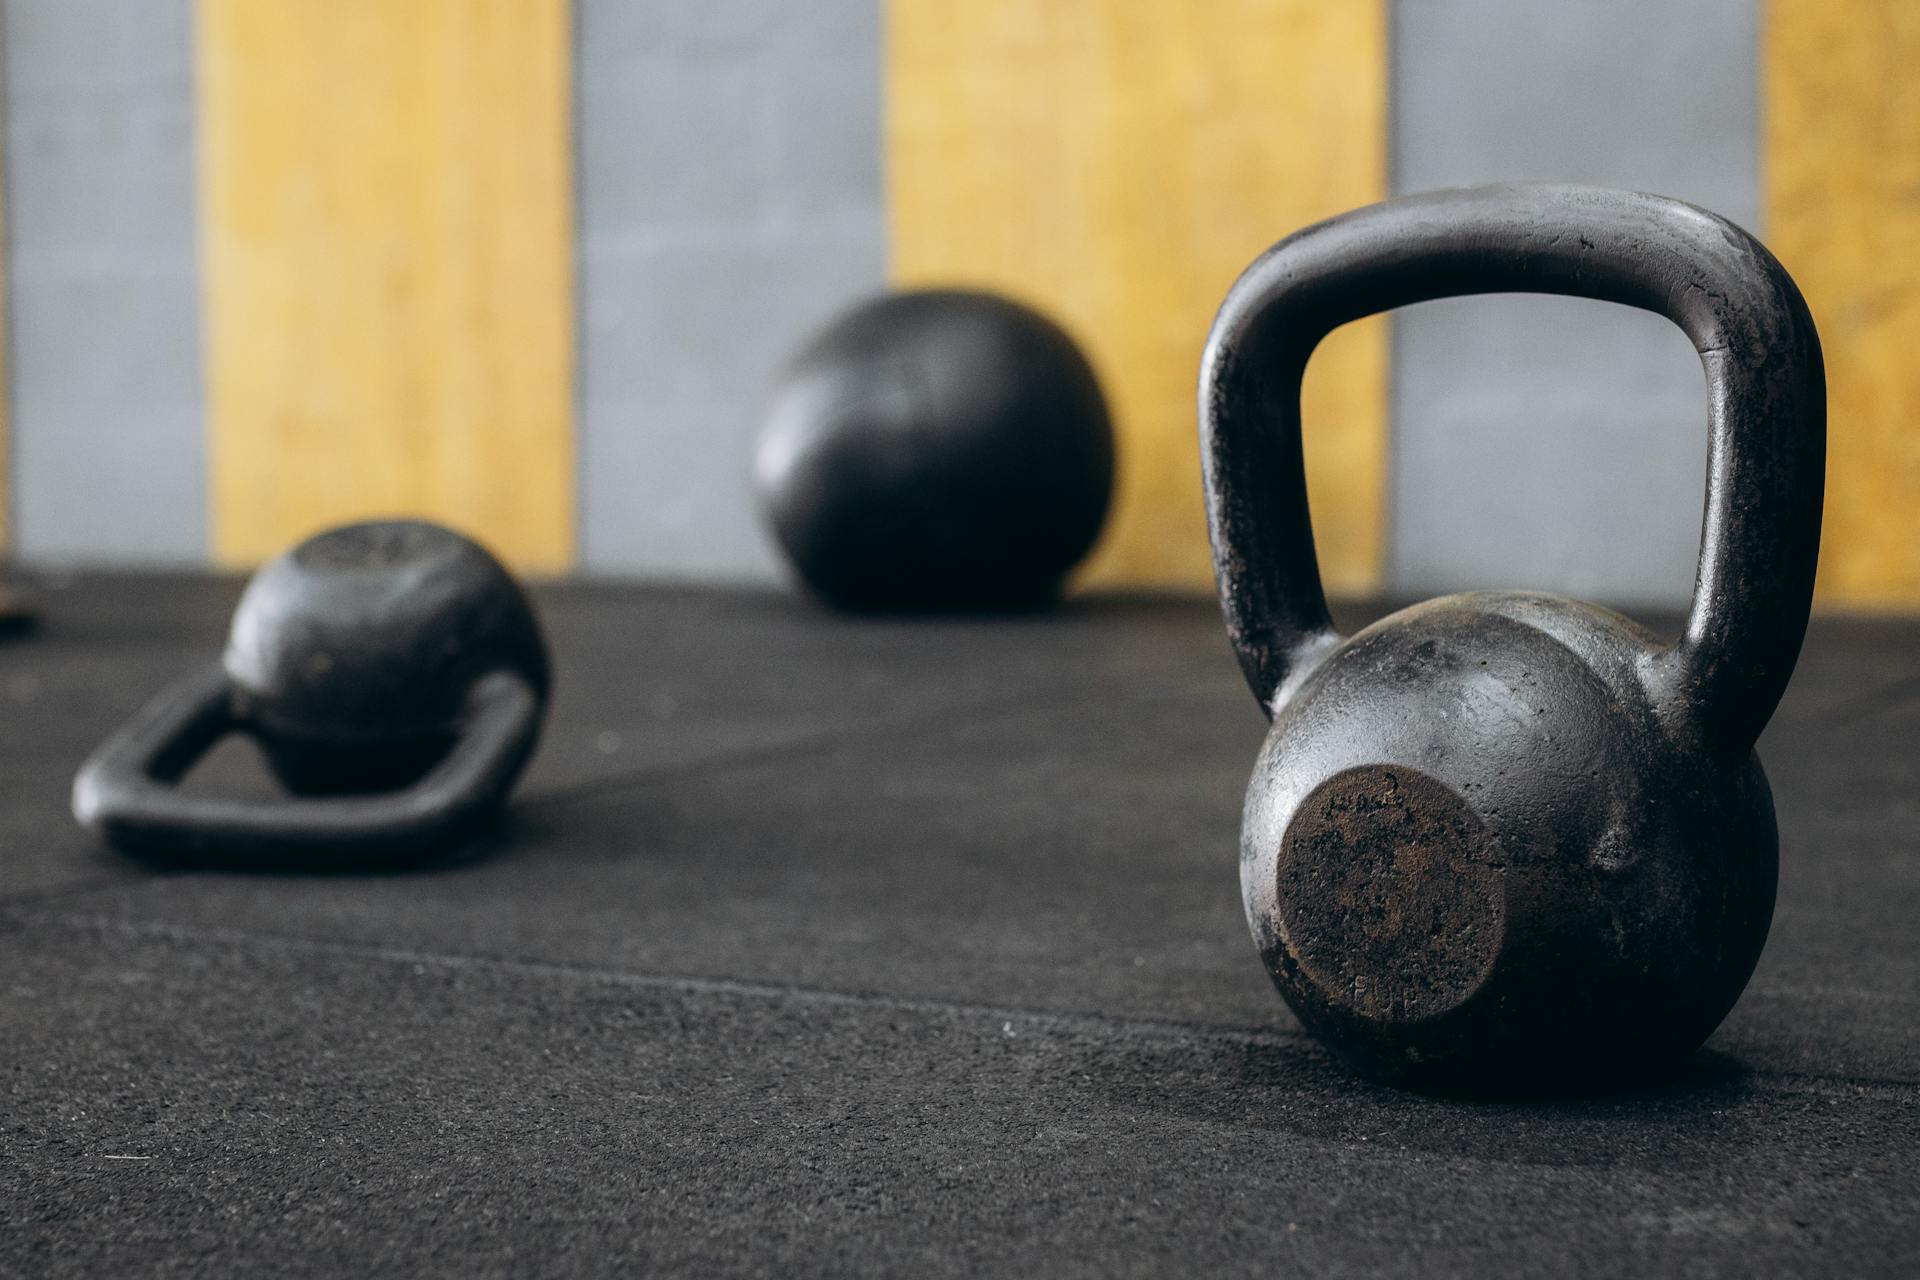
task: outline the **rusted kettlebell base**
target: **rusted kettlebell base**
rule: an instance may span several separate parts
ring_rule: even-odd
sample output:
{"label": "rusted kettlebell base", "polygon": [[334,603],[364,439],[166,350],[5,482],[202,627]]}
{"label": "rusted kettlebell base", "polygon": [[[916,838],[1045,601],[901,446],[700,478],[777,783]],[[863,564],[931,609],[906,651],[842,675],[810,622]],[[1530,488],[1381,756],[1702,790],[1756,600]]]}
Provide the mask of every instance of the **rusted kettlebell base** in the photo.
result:
{"label": "rusted kettlebell base", "polygon": [[1333,653],[1282,710],[1250,785],[1242,849],[1245,902],[1270,975],[1300,1019],[1366,1075],[1421,1089],[1509,1096],[1580,1092],[1643,1080],[1675,1065],[1718,1025],[1751,975],[1769,926],[1777,872],[1771,796],[1756,758],[1716,759],[1657,713],[1635,661],[1655,639],[1610,611],[1547,595],[1478,593],[1430,601],[1376,623]]}

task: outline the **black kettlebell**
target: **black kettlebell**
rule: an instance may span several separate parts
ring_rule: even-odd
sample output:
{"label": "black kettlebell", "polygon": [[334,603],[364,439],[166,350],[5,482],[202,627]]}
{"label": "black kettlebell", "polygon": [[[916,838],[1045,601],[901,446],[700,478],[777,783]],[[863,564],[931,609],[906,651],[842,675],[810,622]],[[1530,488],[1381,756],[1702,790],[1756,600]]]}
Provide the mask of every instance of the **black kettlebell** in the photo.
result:
{"label": "black kettlebell", "polygon": [[[1753,746],[1788,683],[1810,611],[1821,516],[1825,435],[1824,370],[1815,327],[1799,291],[1776,259],[1747,232],[1702,209],[1651,195],[1567,186],[1516,186],[1439,192],[1367,207],[1302,230],[1259,257],[1228,294],[1205,347],[1198,402],[1210,528],[1227,629],[1249,683],[1273,723],[1245,800],[1241,868],[1246,912],[1272,978],[1305,1026],[1373,1076],[1439,1091],[1535,1094],[1617,1086],[1673,1065],[1715,1029],[1748,981],[1768,933],[1776,887],[1777,837],[1771,795]],[[1708,376],[1709,480],[1696,585],[1683,636],[1670,645],[1614,612],[1550,594],[1480,591],[1427,601],[1343,638],[1331,626],[1317,569],[1301,462],[1300,377],[1316,344],[1339,324],[1428,299],[1511,291],[1574,295],[1640,307],[1671,318],[1695,344]]]}
{"label": "black kettlebell", "polygon": [[[507,571],[481,546],[446,528],[415,520],[348,525],[314,536],[257,572],[236,608],[224,659],[163,693],[86,761],[73,784],[73,810],[79,821],[130,852],[170,858],[205,857],[263,865],[432,851],[463,834],[502,803],[535,747],[550,685],[546,647],[528,600]],[[291,797],[264,800],[188,795],[175,785],[218,740],[235,730],[252,736]]]}
{"label": "black kettlebell", "polygon": [[852,612],[1019,610],[1044,603],[1057,595],[1065,575],[1092,547],[1104,520],[1112,488],[1115,449],[1107,409],[1094,372],[1071,338],[1052,321],[1009,299],[981,292],[938,290],[891,294],[861,305],[832,323],[794,358],[777,387],[756,451],[754,476],[767,521],[803,581],[824,601]]}

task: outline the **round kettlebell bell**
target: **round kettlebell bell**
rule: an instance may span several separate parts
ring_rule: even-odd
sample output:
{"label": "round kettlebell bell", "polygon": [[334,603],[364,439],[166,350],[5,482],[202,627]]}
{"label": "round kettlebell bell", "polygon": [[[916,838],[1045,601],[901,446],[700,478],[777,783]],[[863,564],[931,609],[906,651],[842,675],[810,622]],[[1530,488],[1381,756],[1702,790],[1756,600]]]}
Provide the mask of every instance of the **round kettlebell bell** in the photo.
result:
{"label": "round kettlebell bell", "polygon": [[[1198,401],[1210,532],[1228,634],[1271,727],[1246,796],[1241,853],[1244,906],[1270,975],[1304,1025],[1373,1077],[1426,1089],[1506,1095],[1618,1087],[1677,1063],[1717,1027],[1751,976],[1770,925],[1778,868],[1773,800],[1753,746],[1783,693],[1803,639],[1815,576],[1824,476],[1825,378],[1816,329],[1799,291],[1777,260],[1748,233],[1709,212],[1658,196],[1567,186],[1511,186],[1432,193],[1367,207],[1302,230],[1259,257],[1228,293],[1205,348]],[[1708,381],[1709,476],[1696,585],[1682,636],[1670,645],[1612,611],[1545,593],[1471,592],[1415,605],[1345,638],[1332,628],[1317,569],[1301,459],[1300,379],[1315,345],[1339,324],[1428,299],[1495,292],[1570,294],[1648,309],[1675,321],[1698,349]]]}
{"label": "round kettlebell bell", "polygon": [[[535,747],[550,685],[546,647],[528,600],[508,572],[481,546],[446,528],[416,520],[347,525],[314,536],[256,572],[235,611],[224,658],[162,694],[91,756],[74,781],[73,808],[77,819],[127,851],[172,858],[204,856],[261,863],[431,851],[463,834],[502,803]],[[290,797],[259,799],[190,795],[175,785],[216,742],[233,731],[251,735]]]}
{"label": "round kettlebell bell", "polygon": [[938,290],[891,294],[855,307],[798,353],[778,385],[757,447],[754,476],[766,518],[801,579],[822,600],[849,611],[988,611],[1033,608],[1056,596],[1066,573],[1090,550],[1104,521],[1112,487],[1115,450],[1108,413],[1094,372],[1069,335],[1043,315],[1008,299],[979,291]]}

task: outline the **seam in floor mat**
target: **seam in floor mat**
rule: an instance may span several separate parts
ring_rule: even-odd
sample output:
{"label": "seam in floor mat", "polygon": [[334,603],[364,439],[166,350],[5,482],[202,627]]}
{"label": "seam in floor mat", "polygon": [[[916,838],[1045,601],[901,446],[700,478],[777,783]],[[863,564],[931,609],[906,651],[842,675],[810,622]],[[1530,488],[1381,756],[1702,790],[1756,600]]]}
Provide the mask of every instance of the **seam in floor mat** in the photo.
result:
{"label": "seam in floor mat", "polygon": [[971,729],[1008,715],[1056,708],[1094,699],[1086,694],[1012,696],[895,717],[880,717],[865,724],[831,729],[781,742],[714,753],[688,761],[643,766],[555,786],[528,790],[513,805],[533,811],[564,807],[626,789],[641,789],[708,773],[722,773],[854,744],[890,741],[908,733],[921,733],[965,715],[965,724],[953,723],[953,729]]}
{"label": "seam in floor mat", "polygon": [[99,890],[111,889],[127,882],[135,874],[131,871],[126,874],[106,873],[84,881],[42,886],[15,894],[0,894],[0,911],[8,911],[23,907],[31,908],[68,896],[81,896]]}
{"label": "seam in floor mat", "polygon": [[[1023,1023],[1031,1026],[1141,1035],[1166,1040],[1205,1040],[1235,1042],[1247,1047],[1305,1048],[1317,1054],[1324,1052],[1302,1028],[1253,1028],[997,1005],[706,976],[650,974],[557,962],[421,951],[242,930],[197,928],[102,915],[59,912],[21,913],[0,906],[0,920],[28,927],[39,924],[149,938],[181,944],[209,943],[233,947],[276,947],[287,951],[333,955],[397,965],[434,966],[447,970],[488,969],[649,990],[724,995],[771,1002],[794,1001],[839,1006],[895,1009],[903,1012]],[[1920,1081],[1848,1076],[1824,1076],[1744,1065],[1744,1079],[1768,1082],[1777,1092],[1807,1092],[1833,1097],[1871,1096],[1888,1101],[1910,1101],[1920,1089]]]}

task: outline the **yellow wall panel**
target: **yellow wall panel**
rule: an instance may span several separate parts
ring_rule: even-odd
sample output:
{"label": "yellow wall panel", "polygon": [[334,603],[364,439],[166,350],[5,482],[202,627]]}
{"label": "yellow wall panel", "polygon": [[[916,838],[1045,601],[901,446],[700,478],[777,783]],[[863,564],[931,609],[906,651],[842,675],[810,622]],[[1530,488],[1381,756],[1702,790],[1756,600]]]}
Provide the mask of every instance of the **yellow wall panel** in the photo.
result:
{"label": "yellow wall panel", "polygon": [[574,538],[573,335],[570,11],[564,0],[200,0],[197,33],[213,548],[224,563],[254,563],[325,523],[372,515],[421,514],[471,530],[525,570],[561,570],[572,563]]}
{"label": "yellow wall panel", "polygon": [[[1064,323],[1089,351],[1114,407],[1121,454],[1114,514],[1085,578],[1105,585],[1210,586],[1193,402],[1204,335],[1229,285],[1259,251],[1303,224],[1383,197],[1386,184],[1388,32],[1384,0],[1220,0],[1172,5],[1116,0],[890,0],[887,10],[887,158],[892,276],[902,285],[964,283],[996,288],[1037,305]],[[1383,549],[1388,343],[1384,321],[1370,320],[1333,335],[1314,359],[1304,395],[1310,495],[1327,589],[1354,593],[1378,586]]]}
{"label": "yellow wall panel", "polygon": [[[10,259],[7,237],[7,221],[4,200],[0,198],[0,555],[4,555],[9,544],[12,517],[10,505],[12,484],[9,444],[12,398],[7,357],[11,349],[9,324],[11,320],[10,305],[11,293],[5,268]],[[0,150],[0,175],[5,173],[5,153]],[[0,197],[4,196],[4,182],[0,182]],[[0,139],[4,139],[4,132],[0,130]]]}
{"label": "yellow wall panel", "polygon": [[1920,5],[1910,0],[1772,0],[1768,14],[1763,71],[1767,240],[1802,286],[1821,332],[1828,374],[1830,438],[1826,509],[1819,588],[1822,598],[1841,604],[1876,607],[1920,605],[1920,328],[1920,60]]}

